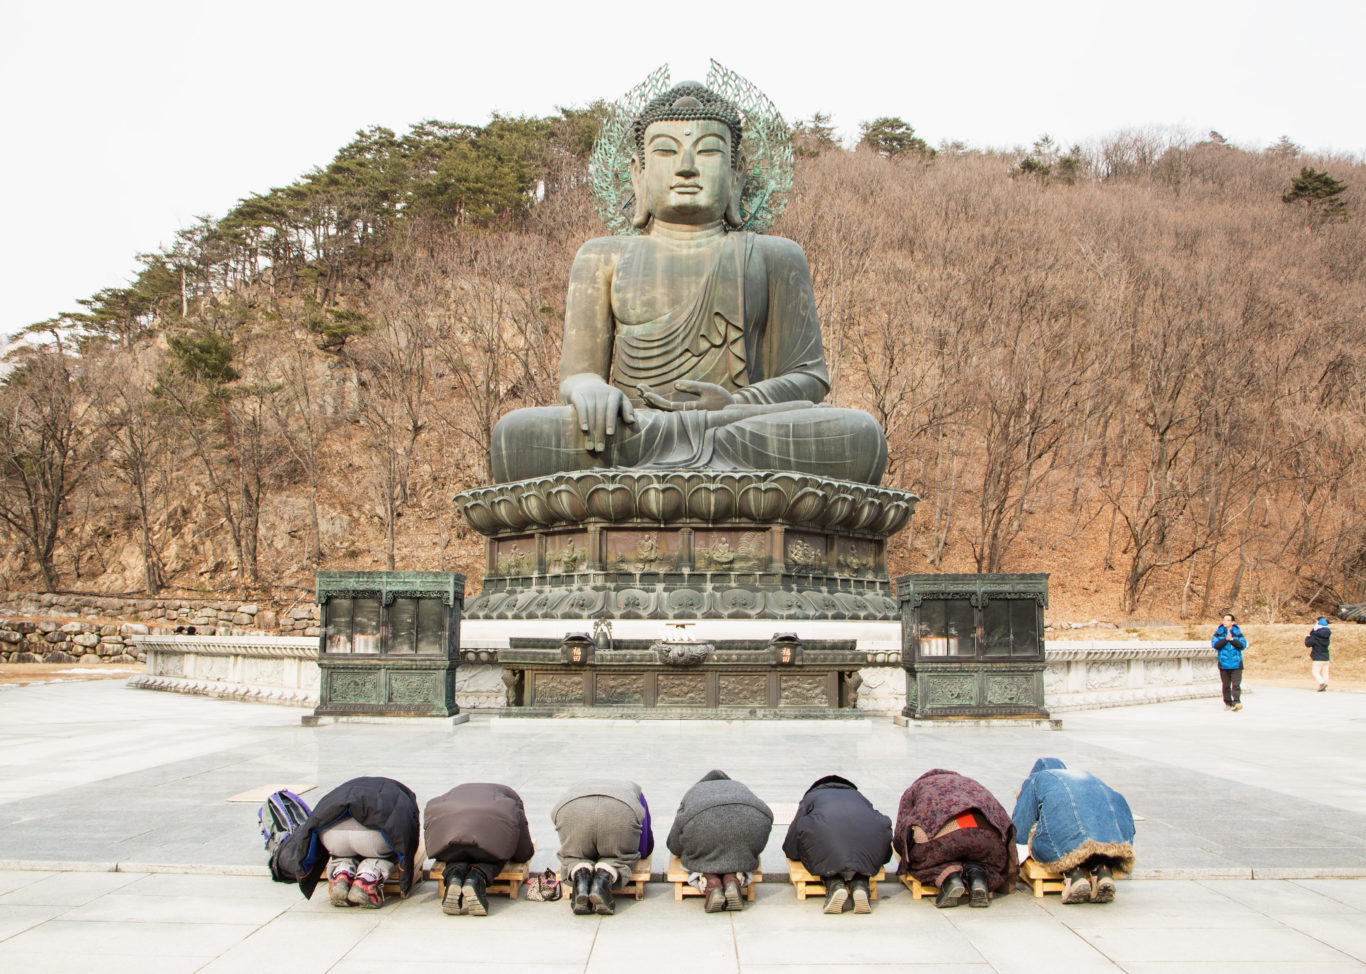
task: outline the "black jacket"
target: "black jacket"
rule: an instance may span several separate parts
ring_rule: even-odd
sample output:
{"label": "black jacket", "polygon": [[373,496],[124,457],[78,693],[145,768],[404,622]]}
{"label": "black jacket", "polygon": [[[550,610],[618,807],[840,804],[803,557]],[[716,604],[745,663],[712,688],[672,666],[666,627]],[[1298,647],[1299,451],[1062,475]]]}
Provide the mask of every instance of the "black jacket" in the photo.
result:
{"label": "black jacket", "polygon": [[396,780],[380,777],[361,777],[347,781],[322,797],[308,818],[280,847],[277,860],[278,873],[286,881],[297,881],[305,897],[310,897],[321,878],[330,857],[321,841],[321,831],[350,816],[365,827],[378,830],[397,854],[402,873],[402,891],[405,896],[410,891],[420,836],[419,811],[414,792]]}
{"label": "black jacket", "polygon": [[1311,649],[1310,658],[1315,661],[1329,661],[1330,657],[1329,651],[1331,635],[1331,629],[1326,626],[1316,626],[1305,639],[1305,646]]}
{"label": "black jacket", "polygon": [[892,823],[889,817],[877,811],[868,799],[860,793],[852,782],[834,774],[818,780],[809,788],[799,805],[783,844],[783,852],[789,859],[798,860],[814,875],[831,876],[851,871],[863,875],[874,875],[891,857]]}

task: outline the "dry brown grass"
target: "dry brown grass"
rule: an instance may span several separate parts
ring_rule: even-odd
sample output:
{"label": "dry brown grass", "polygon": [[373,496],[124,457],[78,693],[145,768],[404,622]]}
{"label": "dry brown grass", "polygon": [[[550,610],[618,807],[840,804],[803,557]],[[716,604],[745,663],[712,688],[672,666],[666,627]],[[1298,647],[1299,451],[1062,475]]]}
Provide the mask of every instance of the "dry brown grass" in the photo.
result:
{"label": "dry brown grass", "polygon": [[[887,427],[893,462],[887,481],[924,497],[910,528],[888,546],[891,571],[1041,571],[1052,573],[1050,619],[1211,619],[1230,606],[1250,622],[1278,622],[1317,606],[1366,597],[1366,466],[1358,462],[1366,421],[1366,212],[1340,224],[1317,224],[1279,196],[1304,163],[1326,168],[1361,194],[1366,166],[1346,160],[1291,159],[1198,146],[1165,152],[1139,134],[1103,158],[1114,179],[1066,185],[1010,176],[1014,157],[993,154],[943,155],[931,165],[835,151],[800,163],[793,202],[775,230],[798,241],[810,257],[837,403],[868,409]],[[452,495],[484,480],[489,417],[546,398],[570,256],[578,241],[598,233],[584,198],[566,194],[516,234],[482,243],[440,230],[413,235],[374,279],[348,283],[342,304],[377,319],[405,317],[425,347],[416,436],[395,449],[404,483],[397,483],[361,402],[390,394],[355,367],[395,333],[391,327],[349,340],[346,354],[322,350],[300,325],[300,298],[262,281],[238,294],[240,364],[271,389],[308,383],[321,434],[315,455],[301,461],[267,428],[258,552],[263,589],[309,591],[314,570],[385,568],[391,528],[395,568],[461,570],[477,591],[483,564],[482,540],[453,512]],[[183,436],[158,457],[152,528],[173,594],[210,595],[242,590],[230,528]],[[101,473],[74,495],[57,556],[62,588],[135,593],[143,584],[138,526],[125,492]],[[13,544],[0,548],[0,583],[14,590],[37,588],[34,564]],[[459,327],[502,307],[508,360],[497,359],[501,330]],[[150,376],[164,363],[161,345],[137,348]],[[318,510],[321,563],[311,562],[310,505]],[[98,367],[128,371],[129,360],[113,354]],[[284,377],[279,368],[301,358],[305,367]]]}

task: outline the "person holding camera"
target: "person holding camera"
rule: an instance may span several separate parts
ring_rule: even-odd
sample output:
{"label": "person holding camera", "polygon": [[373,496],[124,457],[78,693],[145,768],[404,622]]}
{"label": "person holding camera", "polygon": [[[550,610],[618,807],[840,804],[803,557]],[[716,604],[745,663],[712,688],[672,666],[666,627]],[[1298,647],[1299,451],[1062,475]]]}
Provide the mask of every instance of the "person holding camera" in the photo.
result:
{"label": "person holding camera", "polygon": [[1226,613],[1221,624],[1216,630],[1211,640],[1212,647],[1217,651],[1223,698],[1226,711],[1241,711],[1241,682],[1243,670],[1243,652],[1247,646],[1247,640],[1243,635],[1232,613]]}

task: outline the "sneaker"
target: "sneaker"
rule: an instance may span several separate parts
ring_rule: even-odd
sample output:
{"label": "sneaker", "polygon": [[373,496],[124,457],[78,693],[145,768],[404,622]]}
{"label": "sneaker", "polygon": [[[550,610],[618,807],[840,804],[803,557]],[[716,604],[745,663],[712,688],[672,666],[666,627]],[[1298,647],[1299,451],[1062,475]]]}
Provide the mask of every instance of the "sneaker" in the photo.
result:
{"label": "sneaker", "polygon": [[843,912],[849,895],[849,889],[841,878],[832,876],[825,881],[826,895],[823,912],[828,915],[837,915]]}
{"label": "sneaker", "polygon": [[347,898],[349,903],[365,908],[376,909],[383,905],[384,897],[382,882],[377,877],[357,876],[352,882]]}
{"label": "sneaker", "polygon": [[1232,710],[1235,712],[1241,711],[1244,708],[1240,702],[1233,705]]}
{"label": "sneaker", "polygon": [[348,898],[353,880],[353,873],[338,870],[331,878],[329,882],[329,897],[332,907],[347,907],[351,905]]}
{"label": "sneaker", "polygon": [[442,911],[448,915],[465,915],[465,908],[462,901],[463,888],[459,880],[447,883],[442,900]]}
{"label": "sneaker", "polygon": [[1116,884],[1109,866],[1099,866],[1094,872],[1092,879],[1093,886],[1091,896],[1094,903],[1107,903],[1114,900],[1116,891]]}
{"label": "sneaker", "polygon": [[1065,877],[1065,885],[1062,896],[1063,904],[1076,904],[1089,902],[1091,898],[1091,886],[1089,874],[1083,869],[1078,868],[1067,873]]}
{"label": "sneaker", "polygon": [[738,877],[734,874],[726,874],[723,878],[723,893],[727,911],[741,911],[743,907],[743,898]]}
{"label": "sneaker", "polygon": [[871,904],[869,883],[866,878],[860,876],[854,878],[850,884],[854,906],[852,911],[856,914],[871,914]]}
{"label": "sneaker", "polygon": [[1319,685],[1317,692],[1325,692],[1328,684],[1324,683]]}
{"label": "sneaker", "polygon": [[1234,709],[1232,705],[1226,704],[1224,708],[1225,712],[1231,711]]}

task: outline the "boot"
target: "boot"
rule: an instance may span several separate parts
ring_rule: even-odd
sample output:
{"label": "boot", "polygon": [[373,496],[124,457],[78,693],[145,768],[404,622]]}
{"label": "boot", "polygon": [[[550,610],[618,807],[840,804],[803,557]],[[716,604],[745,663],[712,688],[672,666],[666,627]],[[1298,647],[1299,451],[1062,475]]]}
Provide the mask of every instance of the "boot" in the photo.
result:
{"label": "boot", "polygon": [[738,877],[735,873],[727,873],[722,877],[725,908],[730,911],[741,911],[743,907],[743,898]]}
{"label": "boot", "polygon": [[1091,895],[1090,877],[1084,869],[1079,867],[1070,871],[1065,874],[1065,884],[1061,901],[1065,904],[1075,904],[1089,902]]}
{"label": "boot", "polygon": [[967,895],[967,888],[963,881],[962,873],[955,873],[946,879],[940,888],[935,903],[936,907],[940,909],[956,907],[963,896]]}
{"label": "boot", "polygon": [[1113,901],[1116,891],[1116,886],[1111,869],[1108,864],[1103,864],[1096,867],[1092,876],[1092,888],[1091,897],[1093,902],[1106,903]]}
{"label": "boot", "polygon": [[854,906],[852,911],[856,914],[871,914],[871,897],[868,877],[856,875],[849,885]]}
{"label": "boot", "polygon": [[445,882],[445,892],[442,899],[442,911],[448,915],[464,915],[465,909],[462,900],[462,888],[468,869],[468,865],[447,863],[443,867],[442,877]]}
{"label": "boot", "polygon": [[593,876],[589,894],[589,900],[595,913],[599,915],[614,915],[614,901],[612,889],[616,879],[616,874],[612,871],[600,868],[595,871]]}
{"label": "boot", "polygon": [[835,876],[825,878],[826,895],[824,908],[823,912],[828,915],[837,915],[843,912],[850,891],[841,877]]}
{"label": "boot", "polygon": [[726,898],[721,877],[715,874],[704,874],[703,878],[705,890],[704,895],[704,911],[708,913],[720,912],[726,909]]}
{"label": "boot", "polygon": [[594,874],[589,868],[585,867],[574,871],[573,876],[572,911],[575,915],[588,915],[593,913],[593,906],[590,899]]}
{"label": "boot", "polygon": [[476,869],[471,869],[464,882],[462,892],[462,901],[467,916],[487,916],[487,904],[486,885],[487,881],[483,873]]}
{"label": "boot", "polygon": [[969,887],[969,906],[976,908],[987,908],[990,904],[990,897],[985,868],[976,864],[967,864],[964,869]]}

